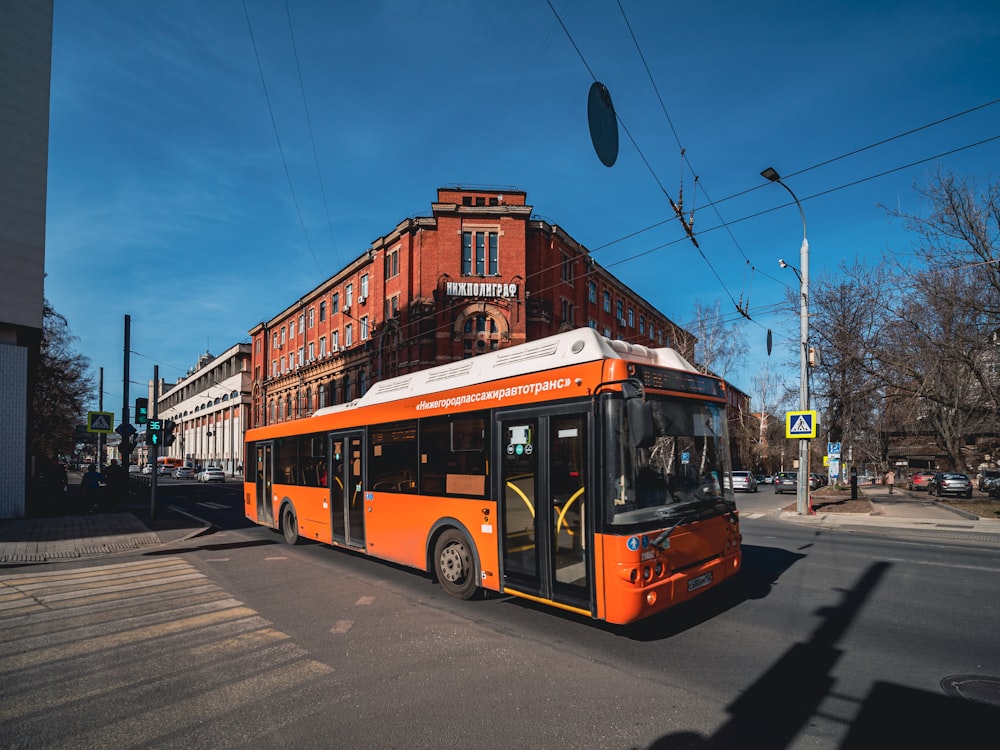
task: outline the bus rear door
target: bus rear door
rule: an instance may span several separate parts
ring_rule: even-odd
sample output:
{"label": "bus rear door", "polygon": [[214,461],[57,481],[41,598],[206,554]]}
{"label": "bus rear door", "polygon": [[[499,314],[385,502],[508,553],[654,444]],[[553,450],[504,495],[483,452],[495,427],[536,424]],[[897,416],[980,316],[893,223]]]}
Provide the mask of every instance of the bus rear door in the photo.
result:
{"label": "bus rear door", "polygon": [[594,613],[592,524],[588,518],[592,492],[591,419],[589,412],[568,407],[554,412],[551,408],[523,409],[498,413],[496,428],[500,488],[494,493],[500,504],[499,514],[503,524],[502,551],[503,583],[506,590],[556,602],[589,614]]}
{"label": "bus rear door", "polygon": [[364,432],[359,430],[332,432],[329,437],[330,475],[329,479],[332,537],[334,541],[361,550],[365,549],[365,523],[364,519],[365,503],[363,484],[365,455],[364,444]]}
{"label": "bus rear door", "polygon": [[272,495],[273,471],[272,455],[273,457],[272,443],[257,443],[255,447],[256,451],[256,499],[257,523],[270,526],[274,525]]}

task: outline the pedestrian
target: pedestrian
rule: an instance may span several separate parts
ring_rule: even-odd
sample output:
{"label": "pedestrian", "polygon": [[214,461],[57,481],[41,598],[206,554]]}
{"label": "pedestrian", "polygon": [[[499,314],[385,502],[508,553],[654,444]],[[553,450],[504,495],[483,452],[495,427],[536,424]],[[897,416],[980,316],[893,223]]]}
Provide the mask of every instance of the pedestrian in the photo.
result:
{"label": "pedestrian", "polygon": [[893,493],[895,478],[895,473],[891,468],[886,475],[886,483],[888,487],[888,493],[891,494]]}
{"label": "pedestrian", "polygon": [[102,510],[116,510],[125,502],[127,494],[129,481],[127,471],[124,465],[120,465],[117,460],[113,459],[106,472],[106,491],[103,496]]}
{"label": "pedestrian", "polygon": [[106,481],[104,476],[98,469],[96,463],[90,463],[86,472],[82,476],[80,485],[83,496],[83,501],[85,510],[91,510],[100,505],[100,499],[101,493]]}

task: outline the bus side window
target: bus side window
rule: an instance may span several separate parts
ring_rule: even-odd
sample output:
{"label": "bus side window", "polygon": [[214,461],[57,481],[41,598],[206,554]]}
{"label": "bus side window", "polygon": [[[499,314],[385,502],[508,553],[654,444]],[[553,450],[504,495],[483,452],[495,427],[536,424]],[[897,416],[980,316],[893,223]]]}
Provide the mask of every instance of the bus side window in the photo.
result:
{"label": "bus side window", "polygon": [[276,470],[280,479],[279,483],[286,484],[297,484],[298,452],[298,441],[295,437],[278,439],[276,447],[277,454],[275,461]]}
{"label": "bus side window", "polygon": [[488,462],[487,457],[489,443],[486,432],[488,421],[483,412],[453,416],[429,418],[420,422],[421,472],[420,477],[421,493],[481,497],[485,495]]}
{"label": "bus side window", "polygon": [[417,443],[417,421],[407,421],[375,425],[370,428],[370,447],[368,472],[370,487],[375,491],[415,493],[418,464]]}

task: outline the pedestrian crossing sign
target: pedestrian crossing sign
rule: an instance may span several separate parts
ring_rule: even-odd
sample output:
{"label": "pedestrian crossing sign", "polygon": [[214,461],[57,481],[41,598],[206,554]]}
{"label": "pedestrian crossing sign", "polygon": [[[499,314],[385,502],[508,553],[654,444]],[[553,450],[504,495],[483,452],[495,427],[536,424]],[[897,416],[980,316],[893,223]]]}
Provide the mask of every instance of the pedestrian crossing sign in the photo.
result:
{"label": "pedestrian crossing sign", "polygon": [[114,414],[110,412],[96,411],[89,411],[88,416],[87,431],[108,434],[113,432],[114,420]]}
{"label": "pedestrian crossing sign", "polygon": [[791,438],[814,439],[817,434],[817,423],[816,412],[813,410],[805,411],[792,411],[786,412],[786,438]]}

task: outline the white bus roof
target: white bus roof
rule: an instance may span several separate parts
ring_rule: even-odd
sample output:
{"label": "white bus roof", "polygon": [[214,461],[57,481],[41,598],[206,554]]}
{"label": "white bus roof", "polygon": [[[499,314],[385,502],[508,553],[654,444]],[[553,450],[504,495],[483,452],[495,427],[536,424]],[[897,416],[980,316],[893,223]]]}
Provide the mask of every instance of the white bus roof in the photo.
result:
{"label": "white bus roof", "polygon": [[549,337],[377,382],[361,397],[349,403],[320,408],[312,416],[320,416],[354,408],[469,386],[601,359],[618,359],[695,373],[699,372],[673,348],[652,348],[604,337],[588,326]]}

